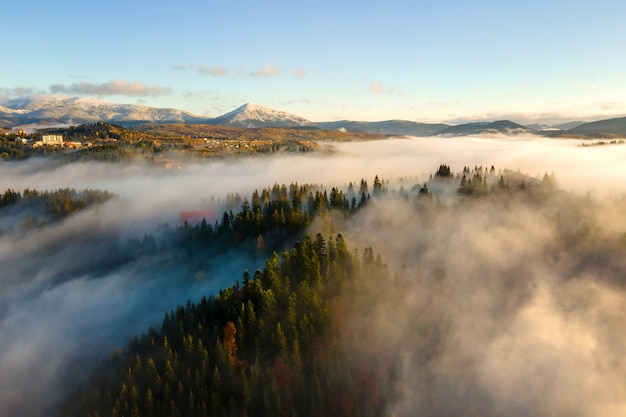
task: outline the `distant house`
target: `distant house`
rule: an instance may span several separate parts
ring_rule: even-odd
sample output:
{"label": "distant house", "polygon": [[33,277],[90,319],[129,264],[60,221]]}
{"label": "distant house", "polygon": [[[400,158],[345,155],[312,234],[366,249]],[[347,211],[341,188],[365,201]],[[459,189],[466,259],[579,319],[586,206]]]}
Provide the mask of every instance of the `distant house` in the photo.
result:
{"label": "distant house", "polygon": [[64,144],[63,136],[61,135],[42,135],[42,141],[44,145],[57,146],[63,146]]}

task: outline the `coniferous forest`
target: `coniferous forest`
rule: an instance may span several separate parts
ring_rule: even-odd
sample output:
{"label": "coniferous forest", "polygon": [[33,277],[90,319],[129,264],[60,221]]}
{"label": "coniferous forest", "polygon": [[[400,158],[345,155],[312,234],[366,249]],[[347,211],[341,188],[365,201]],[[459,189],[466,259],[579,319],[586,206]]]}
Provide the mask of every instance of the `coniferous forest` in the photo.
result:
{"label": "coniferous forest", "polygon": [[[145,212],[143,217],[132,214],[129,197],[107,190],[8,188],[0,198],[1,245],[19,248],[1,259],[5,273],[0,321],[8,348],[1,361],[4,370],[22,354],[8,336],[25,343],[42,332],[49,343],[39,345],[43,359],[27,361],[12,383],[2,382],[8,414],[78,416],[334,416],[589,415],[618,411],[626,369],[621,358],[626,282],[626,223],[620,213],[626,208],[626,199],[615,195],[600,198],[561,189],[558,176],[548,169],[535,175],[499,166],[453,166],[443,163],[426,176],[343,178],[332,184],[290,182],[254,189],[245,195],[234,189],[221,196],[203,195],[204,219],[164,221]],[[37,398],[27,386],[38,377],[50,394]],[[17,303],[43,299],[27,315]],[[48,324],[27,328],[29,316],[38,320],[48,314]],[[23,396],[8,389],[18,383]],[[64,339],[82,341],[71,346]]]}
{"label": "coniferous forest", "polygon": [[239,282],[213,296],[204,297],[197,303],[190,302],[166,313],[159,330],[151,329],[130,341],[127,349],[115,353],[110,361],[101,364],[88,388],[69,400],[65,415],[138,415],[142,416],[207,415],[382,415],[392,376],[383,364],[385,347],[382,341],[368,357],[354,358],[350,353],[344,327],[358,298],[359,279],[364,274],[390,283],[390,276],[385,266],[365,256],[362,263],[349,251],[341,234],[327,240],[319,233],[314,240],[308,235],[280,257],[276,253],[266,261],[265,267],[252,275],[246,270]]}

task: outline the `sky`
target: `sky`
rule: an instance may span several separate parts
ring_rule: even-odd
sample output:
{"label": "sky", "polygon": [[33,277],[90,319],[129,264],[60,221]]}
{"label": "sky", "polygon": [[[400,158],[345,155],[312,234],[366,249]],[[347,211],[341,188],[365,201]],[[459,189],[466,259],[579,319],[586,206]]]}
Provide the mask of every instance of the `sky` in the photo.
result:
{"label": "sky", "polygon": [[91,1],[6,0],[2,6],[3,58],[0,67],[0,104],[11,99],[44,94],[93,97],[107,101],[181,109],[198,115],[217,117],[249,101],[301,116],[313,121],[402,119],[422,122],[460,123],[469,121],[511,119],[521,123],[556,123],[576,120],[589,121],[626,115],[626,54],[622,53],[626,32],[626,3],[619,0],[570,1],[552,0],[513,2],[479,0],[470,2],[460,0],[363,2],[318,0],[314,2],[181,0],[176,2],[159,0]]}

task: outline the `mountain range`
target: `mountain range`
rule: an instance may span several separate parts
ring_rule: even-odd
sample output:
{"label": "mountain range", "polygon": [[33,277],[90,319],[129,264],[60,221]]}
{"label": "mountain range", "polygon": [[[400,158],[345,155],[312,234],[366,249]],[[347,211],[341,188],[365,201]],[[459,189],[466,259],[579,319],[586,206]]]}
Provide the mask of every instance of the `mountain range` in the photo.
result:
{"label": "mountain range", "polygon": [[451,126],[444,124],[432,124],[415,122],[403,120],[393,120],[374,122],[368,122],[343,120],[332,122],[320,122],[315,124],[318,128],[329,130],[343,130],[353,132],[375,134],[405,135],[414,136],[431,136]]}
{"label": "mountain range", "polygon": [[119,104],[83,97],[57,97],[53,96],[42,99],[26,99],[10,101],[6,106],[0,106],[0,125],[52,125],[56,124],[75,125],[103,121],[121,123],[153,122],[160,123],[206,123],[208,119],[193,115],[184,111],[173,109],[158,109],[143,105]]}
{"label": "mountain range", "polygon": [[575,122],[558,126],[524,126],[508,120],[461,124],[457,125],[420,123],[406,120],[392,120],[372,122],[346,120],[327,122],[312,122],[300,116],[250,103],[245,104],[219,117],[211,118],[196,115],[180,110],[169,108],[155,108],[143,105],[129,104],[118,104],[90,98],[76,97],[46,96],[29,98],[9,101],[0,107],[0,126],[23,127],[34,129],[43,127],[77,125],[101,121],[127,125],[146,123],[171,123],[209,124],[248,128],[262,128],[266,127],[338,130],[362,133],[417,136],[458,136],[482,134],[500,134],[509,135],[534,133],[549,136],[602,137],[626,136],[626,117],[603,120],[589,123]]}

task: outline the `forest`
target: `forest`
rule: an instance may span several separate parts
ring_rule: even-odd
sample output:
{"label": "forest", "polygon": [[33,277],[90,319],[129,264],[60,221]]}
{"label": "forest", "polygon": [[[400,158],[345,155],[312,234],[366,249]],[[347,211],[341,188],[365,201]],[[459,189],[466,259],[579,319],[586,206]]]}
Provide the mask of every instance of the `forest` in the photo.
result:
{"label": "forest", "polygon": [[[361,178],[348,174],[333,181],[323,175],[325,159],[314,159],[315,175],[299,177],[296,169],[284,176],[288,181],[258,185],[265,176],[255,169],[254,160],[214,168],[188,166],[179,173],[155,170],[154,166],[89,165],[89,175],[82,166],[52,167],[47,176],[107,178],[88,189],[70,181],[71,188],[50,188],[42,178],[37,191],[25,187],[41,171],[24,169],[0,197],[0,214],[3,276],[0,285],[0,339],[7,348],[0,355],[0,370],[15,377],[0,383],[2,415],[117,416],[311,416],[620,415],[624,410],[626,364],[622,361],[625,307],[626,198],[620,194],[594,195],[570,189],[570,179],[554,165],[532,174],[504,166],[473,163],[431,163],[429,173],[394,175],[384,169]],[[194,207],[216,211],[216,217],[192,223],[178,220],[177,212]],[[219,173],[230,180],[220,186],[221,194],[211,196],[206,182],[192,182]],[[289,157],[284,165],[305,167],[311,156]],[[281,160],[274,160],[273,174],[282,170]],[[117,174],[130,183],[115,187]],[[259,172],[253,188],[248,171]],[[596,191],[612,181],[606,175]]]}

